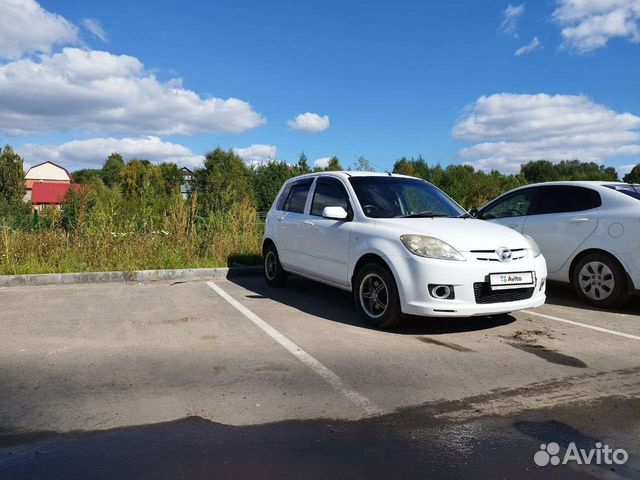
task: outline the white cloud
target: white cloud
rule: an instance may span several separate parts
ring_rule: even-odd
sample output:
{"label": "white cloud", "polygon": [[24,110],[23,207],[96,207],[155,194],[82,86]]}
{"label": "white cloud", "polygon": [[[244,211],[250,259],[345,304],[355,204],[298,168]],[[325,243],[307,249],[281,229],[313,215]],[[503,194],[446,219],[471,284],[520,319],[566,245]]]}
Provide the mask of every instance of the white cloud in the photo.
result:
{"label": "white cloud", "polygon": [[314,163],[314,166],[320,168],[327,168],[330,160],[333,157],[323,157],[316,159]]}
{"label": "white cloud", "polygon": [[77,28],[61,16],[45,11],[35,0],[0,0],[0,58],[15,59],[26,53],[38,52],[49,53],[53,44],[78,44],[79,40]]}
{"label": "white cloud", "polygon": [[618,174],[620,178],[621,178],[632,171],[631,170],[637,165],[635,164],[626,164],[628,165],[623,165],[617,166],[615,167]]}
{"label": "white cloud", "polygon": [[610,38],[625,38],[635,43],[640,43],[640,0],[558,0],[558,5],[552,16],[555,21],[561,28],[564,46],[578,53],[585,53],[605,46]]}
{"label": "white cloud", "polygon": [[330,123],[329,117],[327,115],[321,116],[315,113],[306,112],[308,113],[298,114],[294,119],[288,121],[287,125],[293,130],[301,131],[309,133],[316,133],[324,131],[329,127]]}
{"label": "white cloud", "polygon": [[494,168],[509,172],[518,172],[521,163],[541,159],[555,161],[570,159],[599,162],[606,158],[634,155],[640,155],[640,117],[629,113],[618,113],[583,96],[538,94],[534,95],[501,93],[478,98],[454,127],[452,134],[454,138],[477,143],[460,151],[457,156],[484,170]]}
{"label": "white cloud", "polygon": [[145,135],[192,134],[202,132],[240,132],[259,126],[265,122],[262,116],[253,110],[250,104],[238,99],[202,98],[196,93],[183,87],[180,78],[161,83],[136,57],[99,51],[88,51],[66,47],[62,52],[51,55],[42,55],[39,60],[23,59],[0,66],[0,130],[12,135],[40,132],[65,131],[77,129],[120,135]]}
{"label": "white cloud", "polygon": [[534,37],[534,39],[529,43],[519,48],[515,51],[515,56],[520,56],[528,54],[532,52],[541,48],[542,48],[542,45],[538,38],[539,37]]}
{"label": "white cloud", "polygon": [[32,165],[45,161],[52,161],[60,164],[71,170],[82,168],[100,168],[109,154],[116,152],[120,153],[125,159],[136,158],[142,158],[156,163],[163,162],[171,162],[192,167],[201,166],[204,157],[200,155],[195,155],[189,148],[182,145],[163,141],[159,138],[154,136],[126,138],[95,138],[83,140],[74,140],[58,145],[27,144],[16,149],[28,164]]}
{"label": "white cloud", "polygon": [[276,158],[277,149],[274,145],[258,144],[253,144],[248,147],[242,148],[233,148],[233,152],[245,161],[248,165],[259,166],[268,163]]}
{"label": "white cloud", "polygon": [[502,14],[502,21],[500,27],[501,31],[517,38],[518,36],[517,30],[518,22],[520,18],[523,14],[525,10],[525,5],[523,4],[516,6],[509,4]]}
{"label": "white cloud", "polygon": [[81,21],[81,25],[89,31],[93,36],[97,38],[103,42],[108,42],[108,36],[101,26],[97,19],[90,18],[86,18]]}

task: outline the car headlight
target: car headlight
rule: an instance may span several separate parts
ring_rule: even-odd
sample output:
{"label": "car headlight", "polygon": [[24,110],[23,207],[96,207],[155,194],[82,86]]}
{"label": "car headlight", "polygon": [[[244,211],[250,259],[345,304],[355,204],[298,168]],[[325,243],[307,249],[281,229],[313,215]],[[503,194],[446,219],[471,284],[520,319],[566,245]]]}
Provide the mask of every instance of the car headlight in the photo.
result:
{"label": "car headlight", "polygon": [[409,251],[418,256],[429,258],[460,261],[465,261],[465,259],[454,247],[439,239],[434,237],[411,234],[401,235],[400,239],[404,245]]}
{"label": "car headlight", "polygon": [[534,258],[540,256],[541,254],[539,247],[532,237],[528,235],[524,235],[525,239],[526,238],[530,245],[532,252],[532,254]]}

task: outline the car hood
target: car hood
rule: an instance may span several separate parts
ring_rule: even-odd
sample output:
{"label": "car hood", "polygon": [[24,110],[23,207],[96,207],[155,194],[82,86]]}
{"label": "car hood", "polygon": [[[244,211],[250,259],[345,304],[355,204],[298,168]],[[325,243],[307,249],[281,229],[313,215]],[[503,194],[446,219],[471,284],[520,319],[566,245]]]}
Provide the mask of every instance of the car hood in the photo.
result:
{"label": "car hood", "polygon": [[393,236],[394,232],[398,237],[403,234],[415,234],[431,236],[441,239],[458,250],[467,252],[473,250],[494,250],[501,247],[513,249],[530,248],[528,241],[519,233],[507,227],[498,224],[472,218],[439,218],[402,218],[376,219],[376,225],[389,231]]}

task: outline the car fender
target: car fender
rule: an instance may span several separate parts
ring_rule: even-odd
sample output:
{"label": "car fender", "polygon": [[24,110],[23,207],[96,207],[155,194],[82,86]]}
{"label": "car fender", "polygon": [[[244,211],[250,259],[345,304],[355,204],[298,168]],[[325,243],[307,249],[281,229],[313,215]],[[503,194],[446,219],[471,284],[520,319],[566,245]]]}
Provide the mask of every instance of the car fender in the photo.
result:
{"label": "car fender", "polygon": [[364,237],[360,234],[356,233],[352,233],[350,242],[349,263],[348,275],[351,280],[355,272],[355,268],[359,260],[365,255],[372,254],[381,258],[387,265],[392,273],[400,295],[401,301],[404,299],[404,294],[401,270],[403,259],[407,258],[410,254],[398,239],[379,237]]}

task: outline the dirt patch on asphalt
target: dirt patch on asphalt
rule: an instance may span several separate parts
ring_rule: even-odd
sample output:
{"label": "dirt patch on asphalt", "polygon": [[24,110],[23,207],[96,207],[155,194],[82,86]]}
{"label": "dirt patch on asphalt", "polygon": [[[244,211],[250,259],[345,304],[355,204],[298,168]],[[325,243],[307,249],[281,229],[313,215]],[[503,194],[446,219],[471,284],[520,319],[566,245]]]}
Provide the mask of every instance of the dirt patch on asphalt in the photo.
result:
{"label": "dirt patch on asphalt", "polygon": [[519,330],[510,335],[499,335],[499,337],[507,340],[516,342],[521,343],[536,343],[540,338],[554,339],[553,335],[546,329],[522,329],[524,330]]}
{"label": "dirt patch on asphalt", "polygon": [[199,317],[190,315],[188,316],[182,317],[178,319],[174,319],[162,320],[160,323],[162,324],[175,325],[193,322],[199,320]]}
{"label": "dirt patch on asphalt", "polygon": [[550,363],[577,368],[587,368],[587,364],[578,358],[564,354],[556,350],[550,348],[540,343],[540,340],[547,339],[556,339],[547,329],[524,329],[517,331],[510,335],[500,335],[500,338],[507,340],[507,344],[521,351],[529,353]]}

